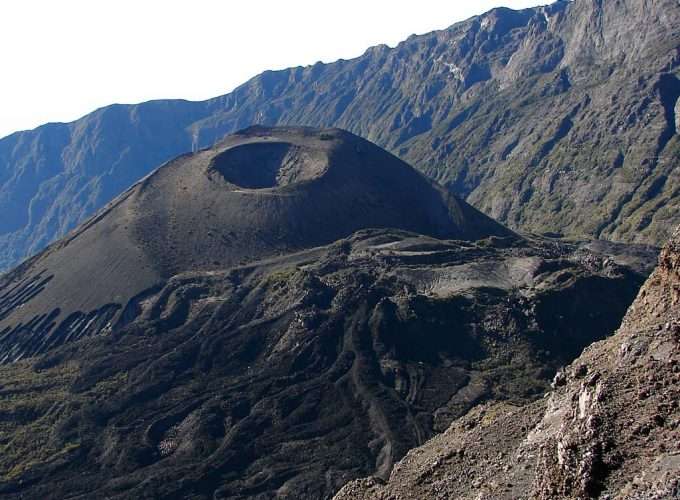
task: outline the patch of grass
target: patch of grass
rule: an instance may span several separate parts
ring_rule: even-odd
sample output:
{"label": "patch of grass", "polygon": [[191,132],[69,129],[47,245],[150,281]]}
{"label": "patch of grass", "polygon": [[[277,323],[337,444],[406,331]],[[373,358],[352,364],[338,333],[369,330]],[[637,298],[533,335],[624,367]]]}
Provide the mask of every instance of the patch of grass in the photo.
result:
{"label": "patch of grass", "polygon": [[269,284],[275,284],[285,282],[291,279],[299,270],[295,267],[290,267],[275,271],[268,275],[266,281]]}
{"label": "patch of grass", "polygon": [[46,463],[76,448],[79,444],[71,443],[61,446],[52,440],[52,432],[64,406],[74,403],[74,396],[69,392],[69,388],[78,371],[78,366],[74,363],[59,365],[47,370],[36,372],[29,363],[17,363],[0,369],[0,378],[2,385],[0,392],[0,413],[4,418],[0,420],[0,477],[11,480],[37,464]]}

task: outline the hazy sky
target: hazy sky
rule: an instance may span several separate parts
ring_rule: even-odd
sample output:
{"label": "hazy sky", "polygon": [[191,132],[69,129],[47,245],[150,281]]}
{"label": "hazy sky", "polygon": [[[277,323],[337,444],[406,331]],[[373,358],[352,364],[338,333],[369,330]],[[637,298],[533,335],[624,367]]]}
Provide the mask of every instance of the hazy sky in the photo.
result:
{"label": "hazy sky", "polygon": [[419,34],[442,28],[500,5],[518,9],[550,1],[531,0],[346,0],[335,2],[304,0],[248,0],[244,2],[201,0],[1,0],[0,8],[0,137],[50,121],[71,121],[97,108],[114,102],[131,103],[157,98],[204,99],[223,94],[261,71],[351,58],[361,54],[370,46],[383,43],[393,46],[414,32]]}

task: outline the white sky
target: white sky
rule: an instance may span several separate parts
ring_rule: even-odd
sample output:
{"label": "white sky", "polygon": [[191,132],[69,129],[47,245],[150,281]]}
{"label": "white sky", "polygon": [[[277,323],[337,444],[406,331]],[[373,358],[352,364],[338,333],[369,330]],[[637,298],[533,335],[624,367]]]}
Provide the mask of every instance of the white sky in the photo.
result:
{"label": "white sky", "polygon": [[116,102],[131,103],[160,98],[204,99],[226,93],[261,71],[351,58],[361,54],[370,46],[385,43],[392,46],[414,33],[419,34],[442,28],[500,5],[517,9],[550,2],[537,0],[347,0],[332,2],[297,0],[0,0],[0,137],[18,130],[33,128],[48,121],[71,121],[99,107]]}

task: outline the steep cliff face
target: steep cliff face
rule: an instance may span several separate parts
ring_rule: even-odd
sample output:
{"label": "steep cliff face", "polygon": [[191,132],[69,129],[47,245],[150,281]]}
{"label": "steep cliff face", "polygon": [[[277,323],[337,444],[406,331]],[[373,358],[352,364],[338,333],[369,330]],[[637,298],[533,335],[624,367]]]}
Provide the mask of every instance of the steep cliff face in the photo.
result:
{"label": "steep cliff face", "polygon": [[555,384],[565,386],[557,389],[548,401],[545,415],[529,437],[538,445],[538,468],[545,473],[535,478],[533,488],[537,498],[579,498],[599,496],[615,498],[677,498],[680,494],[680,341],[680,229],[660,254],[658,267],[643,287],[623,321],[621,328],[613,338],[590,347],[570,368],[556,377]]}
{"label": "steep cliff face", "polygon": [[615,336],[591,346],[567,368],[558,372],[553,382],[553,391],[545,400],[520,408],[505,404],[492,404],[478,408],[450,427],[447,432],[411,452],[397,465],[386,485],[374,478],[348,484],[335,499],[497,498],[565,499],[603,498],[612,499],[664,499],[680,497],[680,303],[680,233],[679,229],[662,252],[656,270],[643,287]]}
{"label": "steep cliff face", "polygon": [[394,48],[376,46],[357,59],[261,74],[229,94],[206,102],[158,101],[135,106],[111,106],[69,125],[54,124],[0,139],[0,268],[7,268],[63,234],[165,160],[192,149],[209,146],[226,134],[254,124],[283,124],[339,126],[373,140],[468,199],[474,205],[513,228],[662,244],[678,219],[678,160],[680,152],[676,110],[680,88],[680,7],[674,0],[579,0],[521,11],[498,9],[435,33],[412,37]]}

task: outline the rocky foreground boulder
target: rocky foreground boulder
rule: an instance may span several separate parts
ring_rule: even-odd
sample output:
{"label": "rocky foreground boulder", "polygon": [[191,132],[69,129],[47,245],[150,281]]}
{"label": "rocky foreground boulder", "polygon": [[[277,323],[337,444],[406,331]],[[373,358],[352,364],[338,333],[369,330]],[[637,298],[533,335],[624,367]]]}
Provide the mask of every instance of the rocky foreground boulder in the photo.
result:
{"label": "rocky foreground boulder", "polygon": [[580,499],[595,498],[618,499],[667,499],[680,497],[680,233],[678,229],[659,257],[658,267],[643,287],[614,336],[588,347],[581,356],[555,376],[552,391],[545,399],[524,407],[503,403],[480,406],[452,425],[446,432],[411,452],[396,465],[387,483],[375,478],[350,483],[336,496],[335,500],[422,499]]}

